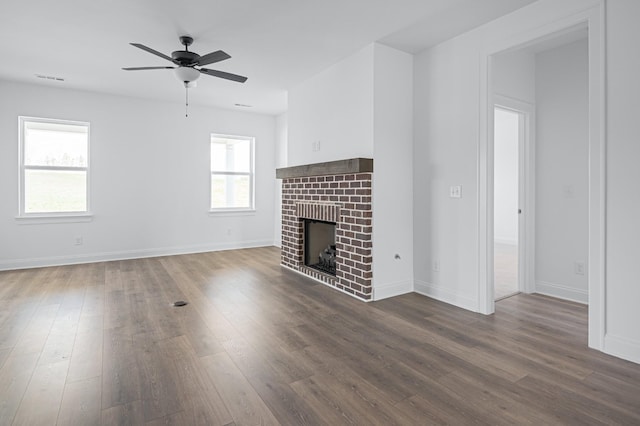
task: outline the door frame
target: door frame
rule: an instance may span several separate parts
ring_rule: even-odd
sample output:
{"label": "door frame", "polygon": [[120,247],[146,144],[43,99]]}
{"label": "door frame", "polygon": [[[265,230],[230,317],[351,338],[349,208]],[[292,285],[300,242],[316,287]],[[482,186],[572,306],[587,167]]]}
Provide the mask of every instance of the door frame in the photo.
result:
{"label": "door frame", "polygon": [[494,314],[495,306],[490,285],[493,271],[492,232],[493,207],[489,197],[491,173],[491,130],[493,126],[493,119],[492,55],[534,44],[546,38],[551,38],[584,26],[588,29],[589,57],[588,66],[589,84],[589,142],[588,187],[589,201],[587,278],[589,294],[588,327],[588,346],[601,351],[605,349],[606,315],[605,292],[606,281],[605,270],[606,168],[606,125],[605,34],[605,0],[600,0],[596,6],[506,39],[496,40],[480,55],[479,129],[480,133],[478,157],[478,311],[485,314]]}
{"label": "door frame", "polygon": [[[532,293],[535,289],[534,267],[535,263],[535,114],[535,105],[527,102],[495,93],[492,97],[492,106],[489,119],[494,124],[494,112],[496,108],[514,112],[519,115],[518,160],[518,207],[522,213],[518,215],[518,290],[525,293]],[[494,126],[490,126],[489,133],[488,184],[490,189],[487,194],[491,212],[491,216],[489,233],[490,237],[491,253],[489,253],[491,265],[489,289],[493,293],[495,286],[495,272],[493,268],[495,258],[493,250],[494,244],[494,166]],[[491,293],[491,298],[495,301],[495,294]]]}

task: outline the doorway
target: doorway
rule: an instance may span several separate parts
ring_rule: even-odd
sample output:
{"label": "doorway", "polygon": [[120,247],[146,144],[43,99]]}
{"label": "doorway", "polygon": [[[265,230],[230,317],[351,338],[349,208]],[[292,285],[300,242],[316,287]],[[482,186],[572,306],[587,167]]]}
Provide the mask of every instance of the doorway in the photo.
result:
{"label": "doorway", "polygon": [[[494,70],[492,66],[495,55],[533,45],[540,45],[547,41],[579,29],[585,29],[588,41],[587,72],[588,102],[587,109],[587,136],[583,138],[587,148],[587,184],[583,191],[587,201],[587,251],[584,260],[575,258],[575,267],[570,270],[576,275],[583,273],[587,284],[584,294],[589,306],[589,328],[588,343],[590,347],[603,351],[605,340],[604,255],[605,228],[604,223],[605,178],[604,97],[605,84],[603,68],[604,58],[603,3],[596,7],[558,21],[505,42],[497,43],[487,48],[486,55],[481,56],[482,64],[480,111],[481,134],[479,156],[479,248],[479,281],[478,304],[480,313],[491,314],[496,310],[492,283],[494,275],[493,224],[493,155],[494,93]],[[562,186],[561,191],[557,193],[569,201],[575,193],[570,183]],[[527,279],[525,292],[534,291],[529,281],[533,268],[525,272]],[[535,219],[530,217],[525,227],[528,233]],[[529,205],[525,211],[530,216],[535,210]],[[534,255],[532,250],[527,256],[527,263],[534,264],[528,259]],[[526,245],[532,244],[534,240],[527,237]],[[555,117],[563,117],[566,110]],[[523,265],[519,264],[520,277]]]}
{"label": "doorway", "polygon": [[522,212],[520,198],[523,191],[520,173],[524,170],[522,163],[522,154],[524,145],[526,113],[495,104],[494,109],[494,247],[494,297],[496,301],[515,295],[522,291],[520,275],[520,216]]}

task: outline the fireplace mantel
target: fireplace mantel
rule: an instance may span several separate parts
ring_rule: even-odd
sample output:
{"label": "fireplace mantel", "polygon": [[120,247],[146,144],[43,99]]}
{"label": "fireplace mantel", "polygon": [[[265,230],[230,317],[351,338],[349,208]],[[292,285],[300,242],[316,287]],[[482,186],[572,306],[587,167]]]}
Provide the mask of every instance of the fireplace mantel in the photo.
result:
{"label": "fireplace mantel", "polygon": [[355,158],[350,159],[303,165],[276,169],[276,178],[281,179],[304,177],[332,175],[356,173],[369,173],[373,172],[373,159],[365,158]]}

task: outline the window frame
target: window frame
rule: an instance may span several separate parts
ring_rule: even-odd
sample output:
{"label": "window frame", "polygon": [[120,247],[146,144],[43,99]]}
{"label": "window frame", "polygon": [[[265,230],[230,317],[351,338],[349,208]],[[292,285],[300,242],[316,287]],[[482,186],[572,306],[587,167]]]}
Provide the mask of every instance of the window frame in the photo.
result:
{"label": "window frame", "polygon": [[[255,212],[255,137],[251,136],[235,135],[216,133],[211,133],[209,140],[209,214],[239,213],[238,214]],[[249,153],[250,157],[250,168],[249,172],[221,171],[216,171],[212,170],[213,166],[211,159],[212,153],[212,146],[214,138],[227,139],[232,139],[245,141],[249,141],[250,145]],[[212,199],[213,185],[212,179],[214,175],[235,176],[249,176],[249,185],[250,193],[249,195],[250,207],[212,207],[213,197]]]}
{"label": "window frame", "polygon": [[[71,220],[92,218],[91,208],[90,185],[91,181],[90,174],[91,150],[91,127],[89,122],[61,119],[56,119],[39,117],[19,116],[18,119],[19,142],[18,157],[18,170],[19,174],[18,185],[18,214],[17,219],[52,219],[51,223],[64,222],[68,219]],[[30,166],[25,164],[25,127],[28,123],[39,123],[78,126],[84,126],[87,130],[87,153],[86,166],[82,167],[78,166]],[[27,170],[83,171],[86,173],[86,209],[82,211],[40,212],[30,213],[26,212],[25,197],[26,193],[25,180],[25,175]]]}

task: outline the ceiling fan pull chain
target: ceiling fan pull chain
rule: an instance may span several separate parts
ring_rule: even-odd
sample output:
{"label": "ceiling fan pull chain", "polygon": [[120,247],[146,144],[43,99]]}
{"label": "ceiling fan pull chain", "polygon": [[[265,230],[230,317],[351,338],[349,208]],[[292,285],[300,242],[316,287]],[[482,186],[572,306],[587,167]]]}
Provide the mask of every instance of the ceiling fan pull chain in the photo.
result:
{"label": "ceiling fan pull chain", "polygon": [[185,117],[188,117],[188,87],[186,83],[185,84]]}

